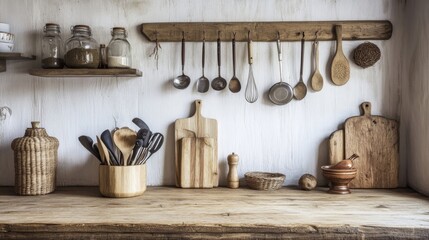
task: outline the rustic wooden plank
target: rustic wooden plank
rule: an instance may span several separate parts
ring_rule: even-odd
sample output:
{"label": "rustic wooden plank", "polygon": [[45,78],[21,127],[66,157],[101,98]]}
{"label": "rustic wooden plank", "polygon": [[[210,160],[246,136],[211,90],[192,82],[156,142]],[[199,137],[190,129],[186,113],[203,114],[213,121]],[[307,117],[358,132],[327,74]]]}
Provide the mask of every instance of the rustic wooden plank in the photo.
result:
{"label": "rustic wooden plank", "polygon": [[98,239],[108,236],[122,239],[133,236],[147,236],[197,238],[213,238],[218,235],[227,238],[314,238],[321,237],[333,239],[353,238],[357,239],[388,238],[429,238],[429,198],[407,189],[386,189],[382,190],[356,189],[349,195],[334,196],[326,193],[327,188],[318,188],[310,193],[292,188],[283,188],[277,191],[263,192],[243,188],[237,189],[222,188],[208,189],[183,189],[171,187],[149,187],[143,196],[123,199],[101,197],[97,187],[59,187],[56,192],[48,195],[23,197],[14,195],[13,188],[1,187],[0,192],[0,238],[12,238],[21,239],[29,236],[33,239],[52,239],[59,236],[66,238],[89,236]]}
{"label": "rustic wooden plank", "polygon": [[363,116],[352,117],[346,120],[344,133],[345,145],[345,158],[349,157],[353,154],[359,155],[358,159],[354,161],[354,165],[358,170],[356,178],[350,182],[349,186],[353,188],[394,188],[398,187],[399,169],[399,125],[397,121],[388,119],[380,116],[375,116],[371,115],[371,103],[365,102],[360,105],[363,111]]}
{"label": "rustic wooden plank", "polygon": [[329,164],[332,165],[337,163],[344,159],[344,130],[337,130],[330,135],[329,140]]}
{"label": "rustic wooden plank", "polygon": [[142,34],[150,41],[154,42],[156,39],[160,42],[176,42],[181,41],[184,32],[186,41],[202,41],[205,35],[206,41],[216,41],[219,35],[221,41],[231,41],[233,37],[233,33],[236,32],[236,41],[247,41],[249,30],[253,41],[274,41],[278,39],[278,33],[282,41],[301,41],[303,31],[305,34],[305,40],[312,41],[316,38],[316,32],[318,35],[318,40],[322,41],[329,40],[335,40],[335,25],[342,25],[343,31],[343,40],[388,40],[392,35],[393,26],[390,21],[384,20],[377,20],[375,21],[322,21],[300,22],[204,22],[188,23],[184,22],[168,23],[142,23],[141,28]]}
{"label": "rustic wooden plank", "polygon": [[109,76],[116,77],[137,77],[142,76],[142,72],[137,69],[70,69],[67,68],[63,69],[34,69],[30,70],[30,74],[35,76],[46,77],[90,77],[99,76],[104,77],[102,76],[109,77]]}
{"label": "rustic wooden plank", "polygon": [[27,55],[17,52],[8,52],[10,53],[4,52],[0,52],[0,59],[9,60],[32,60],[36,59],[36,56],[32,55]]}

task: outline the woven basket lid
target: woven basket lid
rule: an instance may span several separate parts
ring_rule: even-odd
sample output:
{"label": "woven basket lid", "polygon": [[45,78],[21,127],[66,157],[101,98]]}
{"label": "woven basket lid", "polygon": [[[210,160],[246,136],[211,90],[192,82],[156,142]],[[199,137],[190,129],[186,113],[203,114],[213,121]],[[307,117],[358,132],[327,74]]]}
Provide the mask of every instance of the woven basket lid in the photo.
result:
{"label": "woven basket lid", "polygon": [[49,136],[44,128],[40,128],[40,122],[31,122],[32,127],[26,129],[24,137],[20,138],[13,139],[11,146],[14,151],[34,151],[53,150],[57,150],[59,146],[59,140],[54,137]]}

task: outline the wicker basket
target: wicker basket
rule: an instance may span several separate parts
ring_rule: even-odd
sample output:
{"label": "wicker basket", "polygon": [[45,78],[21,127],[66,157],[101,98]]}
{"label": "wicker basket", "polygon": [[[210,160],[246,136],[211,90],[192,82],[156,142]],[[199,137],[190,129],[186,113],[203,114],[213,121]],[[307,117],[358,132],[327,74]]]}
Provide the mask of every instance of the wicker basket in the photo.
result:
{"label": "wicker basket", "polygon": [[40,128],[40,122],[32,122],[32,128],[27,129],[24,137],[15,139],[12,143],[11,146],[14,151],[15,167],[15,192],[20,195],[40,195],[47,194],[55,190],[57,154],[59,143],[56,138],[48,136],[44,128]]}
{"label": "wicker basket", "polygon": [[363,68],[366,68],[372,66],[379,60],[381,56],[381,52],[377,45],[374,44],[370,42],[366,42],[361,44],[354,50],[353,57],[355,63],[359,66]]}
{"label": "wicker basket", "polygon": [[245,174],[245,180],[248,186],[253,189],[260,190],[276,190],[282,187],[283,184],[286,176],[283,174],[279,173],[257,172],[249,172]]}

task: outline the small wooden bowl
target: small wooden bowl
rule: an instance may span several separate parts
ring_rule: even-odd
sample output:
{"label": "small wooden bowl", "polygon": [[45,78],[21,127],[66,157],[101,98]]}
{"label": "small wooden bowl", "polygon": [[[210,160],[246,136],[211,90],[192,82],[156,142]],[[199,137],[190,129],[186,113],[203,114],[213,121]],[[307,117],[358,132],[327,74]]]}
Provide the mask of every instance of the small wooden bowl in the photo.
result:
{"label": "small wooden bowl", "polygon": [[143,165],[123,166],[116,166],[100,165],[99,170],[99,186],[100,192],[103,196],[108,197],[115,197],[120,198],[129,197],[133,197],[141,195],[145,192],[146,188],[146,166],[144,163]]}
{"label": "small wooden bowl", "polygon": [[323,166],[321,167],[322,171],[322,174],[325,178],[331,182],[330,188],[327,193],[338,194],[349,194],[351,193],[349,189],[348,184],[355,178],[357,173],[357,169],[356,168],[348,169],[335,169],[329,168],[332,166]]}

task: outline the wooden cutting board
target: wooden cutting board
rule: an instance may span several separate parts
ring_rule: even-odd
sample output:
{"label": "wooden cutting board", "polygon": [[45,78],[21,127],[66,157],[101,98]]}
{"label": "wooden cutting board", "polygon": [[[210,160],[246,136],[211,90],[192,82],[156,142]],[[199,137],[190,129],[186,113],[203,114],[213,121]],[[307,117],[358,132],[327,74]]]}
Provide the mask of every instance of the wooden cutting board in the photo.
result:
{"label": "wooden cutting board", "polygon": [[181,165],[180,186],[183,188],[213,188],[213,152],[214,138],[190,138],[186,137],[179,140],[181,147],[181,159],[180,157]]}
{"label": "wooden cutting board", "polygon": [[360,105],[364,113],[362,116],[352,117],[346,120],[344,132],[345,146],[345,156],[348,157],[355,153],[359,155],[358,159],[354,161],[354,165],[358,170],[356,178],[350,183],[350,187],[355,188],[394,188],[398,187],[398,183],[399,153],[398,149],[399,145],[398,126],[398,122],[379,116],[371,116],[371,103],[365,102]]}
{"label": "wooden cutting board", "polygon": [[330,135],[329,140],[329,150],[328,148],[329,156],[329,165],[333,165],[345,159],[344,154],[345,154],[344,143],[344,130],[338,130],[336,131]]}
{"label": "wooden cutting board", "polygon": [[213,161],[212,172],[213,187],[217,187],[219,182],[218,175],[218,127],[217,120],[213,119],[205,118],[201,115],[202,101],[197,99],[195,102],[195,113],[191,118],[180,119],[176,120],[175,125],[175,155],[176,177],[176,186],[180,188],[181,164],[180,160],[181,152],[181,148],[179,140],[186,137],[195,138],[213,138]]}

